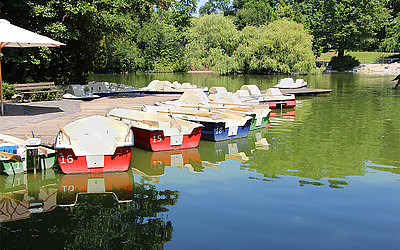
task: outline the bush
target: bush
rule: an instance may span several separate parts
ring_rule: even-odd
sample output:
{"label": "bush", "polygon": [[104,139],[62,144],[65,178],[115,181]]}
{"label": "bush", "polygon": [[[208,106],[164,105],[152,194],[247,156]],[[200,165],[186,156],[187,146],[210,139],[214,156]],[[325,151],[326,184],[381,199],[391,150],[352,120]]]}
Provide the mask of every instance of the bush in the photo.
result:
{"label": "bush", "polygon": [[10,99],[11,99],[11,98],[14,94],[15,93],[14,86],[11,84],[9,84],[5,82],[2,83],[3,95],[5,99]]}
{"label": "bush", "polygon": [[338,71],[348,70],[360,65],[360,63],[355,57],[348,55],[346,55],[342,57],[335,56],[331,58],[330,65],[332,70],[340,70]]}

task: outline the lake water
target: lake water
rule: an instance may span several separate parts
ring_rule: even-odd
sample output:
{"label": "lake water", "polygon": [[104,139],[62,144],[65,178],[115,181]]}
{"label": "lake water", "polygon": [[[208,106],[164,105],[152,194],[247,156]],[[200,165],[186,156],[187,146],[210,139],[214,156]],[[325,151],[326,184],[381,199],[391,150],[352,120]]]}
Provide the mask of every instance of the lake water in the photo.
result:
{"label": "lake water", "polygon": [[[63,175],[56,169],[33,175],[0,176],[0,248],[24,248],[111,249],[155,248],[178,249],[400,249],[400,89],[394,90],[393,76],[378,76],[347,73],[334,73],[311,76],[298,76],[307,80],[309,88],[325,88],[334,90],[329,94],[297,98],[296,109],[272,110],[270,127],[251,132],[248,138],[222,142],[201,141],[197,149],[151,153],[134,147],[129,172],[92,175]],[[224,86],[230,91],[234,91],[244,84],[256,84],[262,89],[273,87],[282,76],[243,75],[237,76],[221,76],[210,74],[149,74],[93,75],[90,80],[114,82],[142,86],[155,79],[192,83],[202,86]],[[266,140],[270,145],[255,145],[258,140]],[[83,194],[93,191],[103,194]]]}

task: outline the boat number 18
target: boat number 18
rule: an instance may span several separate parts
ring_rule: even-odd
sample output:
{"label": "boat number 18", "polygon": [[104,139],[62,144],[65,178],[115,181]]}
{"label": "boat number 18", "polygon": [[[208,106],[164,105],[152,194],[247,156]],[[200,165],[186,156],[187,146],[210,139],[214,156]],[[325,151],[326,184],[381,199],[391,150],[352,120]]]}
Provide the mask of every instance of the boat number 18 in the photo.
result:
{"label": "boat number 18", "polygon": [[215,134],[222,134],[223,132],[223,128],[221,127],[216,127],[215,130]]}

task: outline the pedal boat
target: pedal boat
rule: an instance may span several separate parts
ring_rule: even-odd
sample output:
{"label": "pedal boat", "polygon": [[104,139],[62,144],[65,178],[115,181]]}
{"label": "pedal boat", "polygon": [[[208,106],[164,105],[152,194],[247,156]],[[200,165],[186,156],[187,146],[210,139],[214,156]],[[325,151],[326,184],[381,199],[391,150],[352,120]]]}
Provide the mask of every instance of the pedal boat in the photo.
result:
{"label": "pedal boat", "polygon": [[271,110],[265,105],[248,105],[241,103],[239,99],[232,94],[231,98],[219,98],[213,101],[208,98],[217,96],[213,95],[208,97],[204,92],[196,91],[190,90],[192,91],[185,91],[178,100],[174,101],[169,101],[158,104],[162,106],[181,108],[191,108],[199,110],[208,111],[218,111],[230,114],[235,114],[241,116],[249,116],[253,117],[252,124],[251,122],[250,130],[260,129],[266,127],[269,121],[269,114]]}
{"label": "pedal boat", "polygon": [[[8,135],[0,134],[0,173],[4,173],[10,175],[27,172],[26,153],[26,147],[27,141]],[[38,154],[39,158],[39,168],[44,169],[51,168],[54,163],[55,150],[47,149],[41,146],[39,146]]]}
{"label": "pedal boat", "polygon": [[63,173],[92,173],[107,172],[124,171],[128,170],[131,158],[131,148],[134,144],[133,133],[125,123],[109,118],[101,116],[91,116],[70,123],[61,128],[56,138],[55,147],[59,165]]}
{"label": "pedal boat", "polygon": [[199,110],[195,108],[178,108],[163,106],[148,106],[146,105],[142,107],[142,111],[157,114],[161,114],[166,115],[171,114],[177,118],[178,118],[202,124],[203,126],[201,134],[201,139],[205,140],[216,141],[228,140],[233,139],[247,137],[249,132],[251,123],[253,119],[252,117],[244,115],[231,114],[214,110]]}
{"label": "pedal boat", "polygon": [[119,120],[130,126],[135,136],[135,146],[143,148],[148,150],[155,151],[174,150],[178,149],[193,148],[198,146],[201,136],[202,126],[201,124],[188,121],[163,115],[153,114],[140,111],[118,108],[110,110],[107,114],[107,117]]}
{"label": "pedal boat", "polygon": [[307,82],[304,81],[304,79],[296,79],[296,81],[293,80],[293,78],[284,78],[280,80],[279,80],[278,84],[272,87],[276,88],[285,89],[290,89],[303,88],[307,87]]}
{"label": "pedal boat", "polygon": [[235,93],[239,96],[250,96],[258,99],[261,104],[268,104],[269,108],[273,109],[276,108],[292,108],[296,106],[295,96],[293,94],[291,95],[283,95],[279,89],[280,88],[269,88],[266,92],[265,94],[262,94],[258,87],[255,85],[243,85],[240,90]]}

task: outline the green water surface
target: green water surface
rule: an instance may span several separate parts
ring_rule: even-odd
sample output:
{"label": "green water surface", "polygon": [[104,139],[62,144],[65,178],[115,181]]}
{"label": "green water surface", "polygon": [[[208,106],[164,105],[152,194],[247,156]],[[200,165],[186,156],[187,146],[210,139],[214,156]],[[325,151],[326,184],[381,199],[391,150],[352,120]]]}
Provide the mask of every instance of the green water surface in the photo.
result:
{"label": "green water surface", "polygon": [[[296,98],[296,109],[273,110],[268,128],[250,132],[248,138],[222,142],[201,141],[197,149],[151,153],[134,147],[129,171],[125,173],[97,175],[65,175],[55,168],[37,175],[23,174],[12,176],[0,176],[0,249],[30,249],[34,248],[69,249],[134,249],[138,248],[195,249],[400,249],[400,89],[394,90],[393,75],[378,75],[343,73],[333,73],[313,76],[294,76],[306,79],[309,88],[325,88],[334,90],[328,94]],[[244,84],[257,84],[262,90],[275,85],[283,76],[245,75],[227,76],[182,73],[178,74],[149,74],[93,75],[90,80],[115,82],[145,87],[153,79],[193,83],[202,86],[224,86],[230,91],[234,91]]]}

